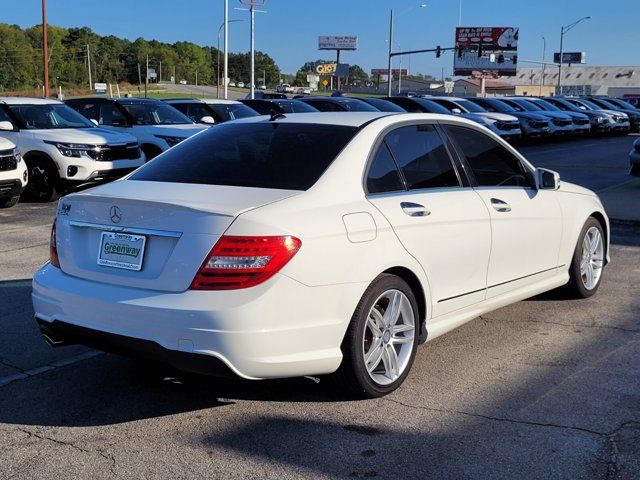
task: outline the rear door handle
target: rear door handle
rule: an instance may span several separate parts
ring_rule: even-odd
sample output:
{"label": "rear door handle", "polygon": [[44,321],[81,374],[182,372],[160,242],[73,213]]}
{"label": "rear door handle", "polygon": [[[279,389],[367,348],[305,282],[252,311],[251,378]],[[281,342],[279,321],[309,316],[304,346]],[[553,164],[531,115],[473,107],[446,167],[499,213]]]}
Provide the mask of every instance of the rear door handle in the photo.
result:
{"label": "rear door handle", "polygon": [[423,205],[411,202],[401,202],[400,205],[404,213],[412,217],[417,217],[428,216],[431,212]]}
{"label": "rear door handle", "polygon": [[510,205],[500,199],[492,198],[491,200],[491,204],[494,209],[499,212],[509,212],[512,210],[511,209]]}

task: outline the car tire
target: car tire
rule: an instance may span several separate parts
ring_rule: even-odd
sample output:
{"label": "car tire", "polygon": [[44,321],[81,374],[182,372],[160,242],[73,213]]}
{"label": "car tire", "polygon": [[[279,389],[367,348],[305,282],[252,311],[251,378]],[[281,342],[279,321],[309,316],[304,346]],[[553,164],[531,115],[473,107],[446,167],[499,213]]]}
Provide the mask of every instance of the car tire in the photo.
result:
{"label": "car tire", "polygon": [[18,202],[20,197],[19,196],[15,196],[13,197],[4,199],[0,199],[0,208],[9,208],[15,206]]}
{"label": "car tire", "polygon": [[[400,386],[408,374],[415,358],[418,342],[418,330],[420,323],[416,299],[409,285],[399,277],[389,274],[382,274],[376,278],[366,290],[356,308],[342,343],[343,360],[339,368],[332,376],[335,383],[360,397],[373,398],[384,396]],[[398,315],[394,317],[391,303],[396,300]],[[372,329],[377,329],[377,336]]]}
{"label": "car tire", "polygon": [[590,217],[585,223],[578,238],[571,265],[569,269],[570,279],[565,288],[573,298],[587,298],[593,296],[599,288],[603,276],[606,259],[606,238],[604,234],[602,226],[598,220],[593,217]]}
{"label": "car tire", "polygon": [[26,188],[23,193],[26,199],[39,202],[50,202],[56,200],[59,195],[57,189],[59,182],[59,178],[58,173],[54,166],[52,161],[47,157],[32,157],[26,161],[29,175],[29,181]]}

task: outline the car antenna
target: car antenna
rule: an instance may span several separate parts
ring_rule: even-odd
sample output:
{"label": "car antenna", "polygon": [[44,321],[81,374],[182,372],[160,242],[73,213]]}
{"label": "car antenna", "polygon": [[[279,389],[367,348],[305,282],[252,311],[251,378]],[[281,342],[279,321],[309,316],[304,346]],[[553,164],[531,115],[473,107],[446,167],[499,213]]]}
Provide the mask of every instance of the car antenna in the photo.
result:
{"label": "car antenna", "polygon": [[282,113],[276,112],[272,112],[269,121],[274,121],[283,118],[287,118],[285,117],[287,116]]}

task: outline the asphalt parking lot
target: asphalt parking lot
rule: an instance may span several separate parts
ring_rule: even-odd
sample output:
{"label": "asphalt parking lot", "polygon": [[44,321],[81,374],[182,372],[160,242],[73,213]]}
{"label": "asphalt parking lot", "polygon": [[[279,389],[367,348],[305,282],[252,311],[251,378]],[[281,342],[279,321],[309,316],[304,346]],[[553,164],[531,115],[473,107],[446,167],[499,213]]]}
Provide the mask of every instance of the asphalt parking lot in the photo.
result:
{"label": "asphalt parking lot", "polygon": [[[587,300],[565,300],[555,291],[487,314],[421,347],[408,380],[395,393],[378,400],[353,401],[331,388],[325,380],[302,379],[256,382],[222,380],[195,376],[75,346],[52,350],[40,338],[32,317],[30,276],[48,258],[48,238],[55,205],[21,204],[0,214],[0,478],[36,479],[43,478],[234,478],[501,478],[640,479],[640,223],[614,222],[611,259],[598,295]],[[630,182],[626,154],[633,140],[626,136],[520,147],[533,164],[558,170],[563,178],[603,192]]]}

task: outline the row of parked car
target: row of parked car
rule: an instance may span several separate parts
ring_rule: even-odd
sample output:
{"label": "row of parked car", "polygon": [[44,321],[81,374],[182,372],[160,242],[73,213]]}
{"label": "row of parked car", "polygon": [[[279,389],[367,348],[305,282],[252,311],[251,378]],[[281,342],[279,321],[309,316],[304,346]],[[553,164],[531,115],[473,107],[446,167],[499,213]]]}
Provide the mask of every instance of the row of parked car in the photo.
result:
{"label": "row of parked car", "polygon": [[[61,193],[83,184],[102,182],[120,178],[169,148],[212,125],[249,116],[293,114],[316,112],[369,111],[431,113],[460,115],[483,125],[501,137],[511,140],[640,130],[640,110],[623,100],[610,98],[534,97],[467,98],[445,97],[388,97],[384,98],[314,97],[289,98],[281,93],[260,92],[259,98],[238,101],[214,99],[171,99],[163,100],[131,98],[110,99],[105,97],[69,99],[64,103],[49,99],[12,97],[0,98],[0,208],[16,205],[21,195],[37,201],[52,201]],[[632,174],[640,175],[640,145],[636,145],[631,155]]]}

